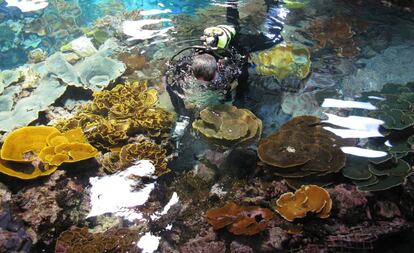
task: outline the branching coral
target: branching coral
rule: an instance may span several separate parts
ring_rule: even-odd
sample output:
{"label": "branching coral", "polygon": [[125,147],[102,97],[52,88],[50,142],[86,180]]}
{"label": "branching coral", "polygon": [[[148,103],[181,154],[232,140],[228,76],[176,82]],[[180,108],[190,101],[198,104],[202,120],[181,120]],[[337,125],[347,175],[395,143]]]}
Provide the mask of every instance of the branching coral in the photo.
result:
{"label": "branching coral", "polygon": [[294,193],[290,192],[282,194],[276,202],[275,210],[285,219],[289,221],[292,221],[297,218],[302,218],[306,216],[308,212],[316,213],[321,218],[327,218],[330,216],[330,212],[332,208],[332,201],[328,193],[325,189],[315,185],[304,185]]}
{"label": "branching coral", "polygon": [[1,148],[0,171],[5,174],[23,179],[30,179],[51,174],[63,163],[69,163],[84,160],[95,157],[98,152],[94,147],[87,143],[82,131],[80,128],[75,128],[66,132],[62,133],[57,129],[53,127],[43,126],[28,126],[16,130],[7,135]]}
{"label": "branching coral", "polygon": [[344,146],[346,141],[321,127],[319,118],[312,116],[300,116],[293,119],[283,125],[276,133],[260,141],[258,148],[258,155],[261,161],[270,166],[269,173],[288,178],[301,178],[312,179],[338,172],[344,167],[346,160],[345,154],[341,151],[340,146]]}
{"label": "branching coral", "polygon": [[80,253],[103,252],[137,252],[138,250],[136,243],[139,239],[138,231],[130,229],[122,228],[108,230],[104,233],[89,233],[87,228],[75,228],[75,229],[64,231],[59,237],[56,244],[55,253]]}
{"label": "branching coral", "polygon": [[223,104],[209,107],[200,112],[200,119],[194,121],[192,126],[207,138],[214,140],[222,144],[245,144],[256,140],[260,137],[262,129],[262,123],[260,119],[256,117],[253,113],[246,109],[239,109],[233,106]]}
{"label": "branching coral", "polygon": [[97,147],[104,149],[108,149],[112,147],[121,146],[125,144],[127,139],[138,134],[143,134],[154,138],[160,141],[165,140],[169,135],[171,129],[173,118],[172,114],[154,106],[157,101],[157,92],[153,89],[147,89],[147,82],[135,82],[133,83],[119,84],[113,90],[94,93],[94,97],[93,101],[84,107],[77,116],[60,122],[55,127],[64,130],[72,129],[74,127],[80,127],[84,130],[87,140]]}
{"label": "branching coral", "polygon": [[217,230],[228,226],[228,231],[236,235],[253,235],[258,233],[262,231],[266,228],[268,221],[272,219],[273,215],[269,209],[252,206],[248,207],[241,207],[233,202],[229,202],[224,206],[220,208],[213,208],[207,211],[206,216],[208,223],[213,226],[213,230]]}
{"label": "branching coral", "polygon": [[280,44],[276,46],[269,50],[263,51],[252,55],[252,61],[257,65],[256,70],[260,73],[266,75],[273,75],[280,81],[284,79],[289,76],[294,76],[300,79],[306,78],[310,71],[311,60],[310,59],[310,53],[308,49],[294,44],[289,43],[287,44]]}

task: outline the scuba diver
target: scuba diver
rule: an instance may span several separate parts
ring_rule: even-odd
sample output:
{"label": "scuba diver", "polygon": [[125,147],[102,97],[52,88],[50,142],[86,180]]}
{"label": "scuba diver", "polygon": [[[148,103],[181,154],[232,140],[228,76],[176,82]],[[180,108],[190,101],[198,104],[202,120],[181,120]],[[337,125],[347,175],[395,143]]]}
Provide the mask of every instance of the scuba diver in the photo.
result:
{"label": "scuba diver", "polygon": [[[238,7],[238,0],[229,0],[227,10],[227,21],[231,25],[220,25],[206,28],[201,39],[202,45],[185,48],[173,56],[169,62],[165,78],[166,89],[170,96],[173,106],[178,114],[191,117],[195,117],[201,109],[207,106],[239,99],[244,97],[247,89],[248,69],[248,54],[254,51],[267,49],[283,41],[280,33],[282,29],[283,20],[278,19],[280,10],[279,5],[277,1],[265,0],[267,8],[267,14],[264,24],[266,31],[258,34],[245,34],[239,33],[240,29]],[[182,56],[183,53],[190,51],[192,52]]]}

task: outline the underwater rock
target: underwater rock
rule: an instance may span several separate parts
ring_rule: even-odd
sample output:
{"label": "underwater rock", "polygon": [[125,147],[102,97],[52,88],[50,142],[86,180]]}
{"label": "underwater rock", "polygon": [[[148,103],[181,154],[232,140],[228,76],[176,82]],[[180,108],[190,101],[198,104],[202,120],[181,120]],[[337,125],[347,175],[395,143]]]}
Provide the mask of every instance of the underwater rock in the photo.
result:
{"label": "underwater rock", "polygon": [[34,242],[52,246],[56,237],[62,230],[66,229],[72,224],[83,224],[86,214],[84,199],[84,190],[82,186],[71,179],[67,178],[64,171],[58,171],[44,181],[35,182],[31,185],[25,187],[16,194],[13,202],[20,209],[19,215],[29,228],[34,231],[35,238],[32,238]]}
{"label": "underwater rock", "polygon": [[379,217],[387,219],[393,219],[391,218],[401,217],[401,213],[398,207],[395,203],[388,201],[377,201],[374,206],[374,208],[376,211],[376,213]]}
{"label": "underwater rock", "polygon": [[320,117],[322,115],[322,111],[315,97],[314,93],[304,93],[300,94],[296,93],[287,93],[286,91],[283,95],[282,109],[284,113],[292,115],[294,117],[305,115],[309,115],[316,116]]}
{"label": "underwater rock", "polygon": [[[414,57],[414,44],[408,44],[404,45],[389,47],[382,52],[371,58],[367,59],[362,58],[355,62],[356,64],[363,67],[358,69],[355,73],[345,78],[343,90],[345,95],[351,97],[359,94],[363,91],[379,91],[386,83],[397,83],[402,84],[410,82],[414,80],[414,73],[406,70],[407,69],[414,69],[414,62],[410,60]],[[402,55],[405,57],[396,57],[396,55]],[[404,65],[404,69],[400,67]],[[362,84],[360,85],[354,85],[356,84]]]}
{"label": "underwater rock", "polygon": [[183,253],[193,253],[206,252],[225,253],[226,251],[226,246],[224,241],[220,240],[214,231],[210,230],[208,231],[202,235],[198,235],[195,238],[191,239],[182,246],[180,248],[180,252]]}
{"label": "underwater rock", "polygon": [[355,186],[350,185],[346,184],[339,184],[333,188],[329,188],[328,191],[329,192],[333,202],[333,213],[340,219],[352,224],[364,219],[366,216],[366,210],[368,207],[368,198],[373,195],[369,193],[363,192],[358,191]]}
{"label": "underwater rock", "polygon": [[8,204],[1,202],[0,205],[0,252],[13,252],[26,253],[30,252],[32,244],[32,240],[29,236],[21,222],[16,221],[12,215],[12,211]]}
{"label": "underwater rock", "polygon": [[283,244],[289,239],[289,234],[283,229],[279,227],[270,227],[268,231],[269,234],[268,239],[263,242],[261,246],[261,250],[271,252],[275,250],[283,250],[284,248]]}
{"label": "underwater rock", "polygon": [[252,253],[254,252],[252,248],[246,245],[244,245],[236,241],[232,241],[230,245],[230,253]]}

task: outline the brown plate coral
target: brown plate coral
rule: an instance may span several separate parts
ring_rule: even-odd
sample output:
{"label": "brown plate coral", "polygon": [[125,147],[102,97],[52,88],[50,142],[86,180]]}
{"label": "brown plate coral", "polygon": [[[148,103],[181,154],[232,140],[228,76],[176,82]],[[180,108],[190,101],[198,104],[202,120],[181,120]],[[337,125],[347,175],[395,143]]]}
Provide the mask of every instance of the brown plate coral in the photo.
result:
{"label": "brown plate coral", "polygon": [[283,218],[289,221],[292,221],[297,218],[302,218],[306,216],[308,212],[316,213],[321,218],[327,218],[330,216],[330,212],[332,208],[332,201],[329,194],[325,189],[315,185],[304,185],[299,189],[294,192],[283,193],[276,202],[275,211],[279,213]]}
{"label": "brown plate coral", "polygon": [[213,226],[213,230],[217,230],[228,226],[228,231],[236,235],[253,235],[258,233],[262,231],[266,228],[268,221],[272,220],[273,214],[269,209],[257,207],[256,206],[242,207],[239,206],[233,202],[228,202],[225,206],[218,208],[212,208],[207,211],[206,216],[208,223]]}
{"label": "brown plate coral", "polygon": [[324,176],[338,172],[344,167],[346,160],[345,154],[341,151],[340,147],[347,143],[343,139],[326,130],[321,126],[319,118],[312,116],[298,116],[283,125],[276,133],[261,140],[258,147],[258,153],[259,159],[267,165],[269,173],[288,178],[312,178]]}
{"label": "brown plate coral", "polygon": [[66,132],[62,133],[56,128],[47,126],[28,126],[16,130],[7,135],[1,148],[0,171],[5,174],[22,179],[32,179],[41,176],[49,175],[55,171],[62,163],[71,163],[93,158],[98,154],[98,150],[96,149],[87,142],[80,128],[75,128]]}
{"label": "brown plate coral", "polygon": [[309,50],[305,47],[294,44],[289,43],[287,44],[280,44],[268,50],[262,51],[258,53],[252,55],[252,60],[257,66],[256,71],[264,75],[274,75],[279,82],[289,76],[294,76],[300,79],[306,78],[310,71],[310,67],[311,63]]}
{"label": "brown plate coral", "polygon": [[208,107],[200,112],[200,119],[194,121],[192,125],[194,129],[195,129],[208,139],[224,145],[247,144],[255,141],[260,137],[262,130],[262,121],[253,114],[253,113],[246,109],[238,109],[237,107],[225,104],[221,104],[214,106]]}

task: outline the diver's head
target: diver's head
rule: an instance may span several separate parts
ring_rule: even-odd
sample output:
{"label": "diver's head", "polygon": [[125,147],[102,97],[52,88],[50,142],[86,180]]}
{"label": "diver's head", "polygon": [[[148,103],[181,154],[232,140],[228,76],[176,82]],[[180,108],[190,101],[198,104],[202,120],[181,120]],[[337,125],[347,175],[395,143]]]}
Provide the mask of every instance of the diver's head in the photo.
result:
{"label": "diver's head", "polygon": [[194,56],[193,58],[192,69],[193,74],[198,80],[211,81],[215,78],[217,69],[217,62],[214,56],[211,55],[206,53],[202,53],[204,54],[199,54]]}

